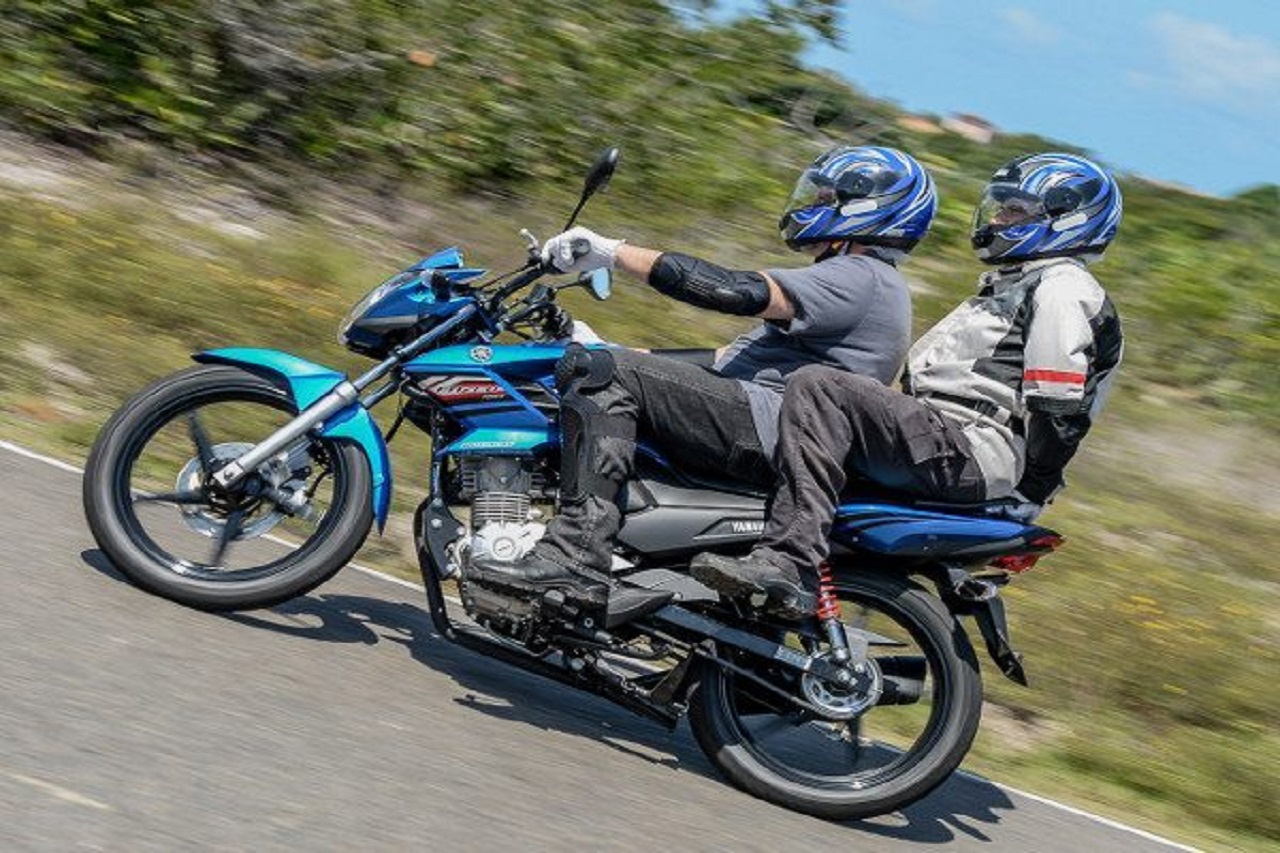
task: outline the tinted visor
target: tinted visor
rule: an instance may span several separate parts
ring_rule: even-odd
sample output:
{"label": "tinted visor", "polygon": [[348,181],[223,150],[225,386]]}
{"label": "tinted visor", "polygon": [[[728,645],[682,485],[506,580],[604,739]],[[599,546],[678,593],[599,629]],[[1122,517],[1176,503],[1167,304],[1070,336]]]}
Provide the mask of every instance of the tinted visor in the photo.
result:
{"label": "tinted visor", "polygon": [[1049,218],[1043,201],[1039,196],[1020,190],[1014,186],[996,184],[988,186],[975,212],[974,230],[990,227],[1000,229],[1035,222],[1043,221]]}
{"label": "tinted visor", "polygon": [[838,196],[834,182],[812,169],[803,172],[784,210],[784,214],[818,205],[831,206],[837,202]]}

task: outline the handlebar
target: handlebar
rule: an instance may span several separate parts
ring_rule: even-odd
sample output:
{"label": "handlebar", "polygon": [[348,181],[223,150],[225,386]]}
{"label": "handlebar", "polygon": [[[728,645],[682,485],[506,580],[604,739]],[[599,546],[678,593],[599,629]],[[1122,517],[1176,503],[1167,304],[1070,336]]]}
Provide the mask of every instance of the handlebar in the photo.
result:
{"label": "handlebar", "polygon": [[517,275],[495,292],[491,297],[488,303],[487,308],[490,313],[495,313],[501,305],[502,301],[512,294],[534,282],[548,272],[539,261],[530,260],[524,272]]}
{"label": "handlebar", "polygon": [[[526,265],[526,269],[496,291],[490,299],[487,307],[491,313],[496,311],[504,299],[535,281],[544,275],[562,272],[551,264],[543,262],[538,254],[535,240],[530,252],[530,258]],[[575,260],[589,254],[591,250],[590,241],[584,238],[575,238],[571,244],[571,253]]]}

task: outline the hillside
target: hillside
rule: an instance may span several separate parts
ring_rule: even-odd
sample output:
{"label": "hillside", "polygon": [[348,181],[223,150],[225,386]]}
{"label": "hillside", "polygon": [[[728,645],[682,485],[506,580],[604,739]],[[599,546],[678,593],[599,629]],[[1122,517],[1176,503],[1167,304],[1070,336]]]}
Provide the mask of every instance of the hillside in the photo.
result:
{"label": "hillside", "polygon": [[[234,343],[274,346],[351,369],[361,364],[332,341],[337,319],[364,290],[424,249],[460,243],[474,263],[502,269],[520,256],[520,226],[546,237],[558,227],[591,154],[610,141],[622,145],[625,160],[613,188],[589,208],[583,223],[633,240],[753,266],[795,263],[772,229],[799,165],[834,139],[898,145],[920,156],[938,176],[943,202],[934,231],[907,265],[922,329],[968,292],[981,268],[966,245],[971,209],[986,173],[1011,155],[1067,143],[1001,135],[990,145],[904,128],[894,107],[802,67],[797,56],[810,29],[786,11],[821,12],[822,3],[774,4],[777,17],[716,25],[661,2],[521,2],[481,8],[447,2],[286,2],[268,19],[251,2],[104,3],[18,3],[0,32],[0,268],[0,436],[81,457],[108,411],[148,379],[181,367],[191,349]],[[1034,689],[1018,689],[986,670],[992,703],[975,757],[978,769],[1208,846],[1265,848],[1279,839],[1280,689],[1280,598],[1274,554],[1280,549],[1280,378],[1280,189],[1264,186],[1231,199],[1212,199],[1122,176],[1127,212],[1116,245],[1097,270],[1126,321],[1127,359],[1111,408],[1070,472],[1071,487],[1045,517],[1071,544],[1009,590],[1014,641],[1026,652]],[[606,337],[638,345],[720,343],[744,324],[673,305],[638,285],[620,282],[615,300],[574,305]],[[403,562],[406,518],[423,491],[403,463],[391,537],[369,545],[369,559]],[[409,435],[396,441],[402,461],[425,449]]]}

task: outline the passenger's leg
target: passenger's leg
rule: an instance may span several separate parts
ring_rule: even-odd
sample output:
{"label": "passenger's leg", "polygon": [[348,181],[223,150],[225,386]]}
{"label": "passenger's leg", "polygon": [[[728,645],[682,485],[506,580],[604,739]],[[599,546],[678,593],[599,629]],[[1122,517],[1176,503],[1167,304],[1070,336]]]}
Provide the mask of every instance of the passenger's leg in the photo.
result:
{"label": "passenger's leg", "polygon": [[829,555],[829,536],[839,496],[852,472],[885,486],[926,497],[978,500],[984,495],[981,475],[960,430],[916,399],[883,386],[873,379],[814,365],[799,370],[789,378],[780,417],[778,447],[774,457],[779,481],[761,541],[747,558],[735,561],[704,554],[694,561],[694,576],[728,595],[764,591],[794,615],[813,607],[816,569]]}

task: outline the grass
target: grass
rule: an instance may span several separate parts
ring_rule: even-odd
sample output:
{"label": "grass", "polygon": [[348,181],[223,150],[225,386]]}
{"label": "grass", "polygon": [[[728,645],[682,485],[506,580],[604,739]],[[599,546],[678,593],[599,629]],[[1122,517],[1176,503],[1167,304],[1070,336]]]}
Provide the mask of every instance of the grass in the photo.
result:
{"label": "grass", "polygon": [[[1013,641],[1025,653],[1033,687],[1019,689],[987,666],[989,717],[969,763],[981,772],[1204,847],[1262,850],[1280,839],[1277,778],[1280,761],[1280,627],[1274,554],[1280,552],[1274,485],[1280,454],[1271,435],[1229,413],[1188,403],[1173,389],[1127,387],[1123,378],[1114,404],[1070,472],[1073,484],[1044,520],[1067,534],[1069,546],[1008,588]],[[559,221],[507,203],[500,210],[475,199],[432,208],[407,203],[395,218],[368,217],[363,198],[343,205],[324,197],[298,215],[266,211],[248,222],[264,239],[235,236],[215,218],[189,216],[192,200],[218,194],[218,186],[198,186],[195,195],[162,183],[126,191],[100,177],[74,177],[43,196],[0,188],[0,402],[0,436],[64,458],[82,460],[109,411],[148,381],[183,367],[193,349],[232,344],[272,346],[351,371],[368,364],[342,351],[332,337],[338,319],[360,294],[415,256],[404,244],[465,245],[471,261],[499,268],[519,262],[519,226],[549,235]],[[631,282],[618,281],[615,298],[602,305],[572,294],[568,304],[606,337],[642,346],[721,343],[747,324],[671,303]],[[387,537],[371,539],[360,558],[409,578],[416,575],[408,518],[425,493],[426,439],[406,429],[393,445],[396,493]],[[591,224],[625,232],[637,243],[671,244],[723,260],[749,251],[769,264],[787,256],[731,223],[676,235],[657,220],[626,224],[622,201],[591,209]],[[966,285],[923,299],[917,309],[926,323]],[[932,259],[922,270],[932,288],[956,270]]]}

